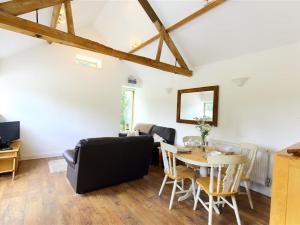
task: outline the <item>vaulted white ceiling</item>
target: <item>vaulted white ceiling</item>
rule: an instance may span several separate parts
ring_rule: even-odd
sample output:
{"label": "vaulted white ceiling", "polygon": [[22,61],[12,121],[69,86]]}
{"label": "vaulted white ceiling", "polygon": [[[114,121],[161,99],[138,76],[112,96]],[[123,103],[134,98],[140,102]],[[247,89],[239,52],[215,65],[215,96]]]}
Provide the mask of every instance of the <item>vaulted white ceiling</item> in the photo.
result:
{"label": "vaulted white ceiling", "polygon": [[[300,41],[300,1],[256,0],[229,0],[221,5],[170,34],[172,38],[189,65],[193,67],[216,61],[277,47]],[[136,0],[111,1],[93,0],[73,0],[73,5],[75,28],[91,25],[93,29],[103,37],[105,44],[115,48],[127,51],[130,49],[130,43],[136,40],[146,40],[158,32],[142,8]],[[172,0],[168,1],[158,0],[150,0],[151,4],[166,27],[170,26],[203,6],[203,0]],[[43,41],[6,31],[0,29],[0,58],[14,53],[23,49],[35,46]],[[154,58],[158,43],[156,42],[136,53]],[[40,21],[45,24],[50,24],[51,12],[50,8],[40,11]],[[174,59],[164,45],[162,59],[173,64]],[[30,14],[25,16],[34,18],[36,14]]]}
{"label": "vaulted white ceiling", "polygon": [[[16,33],[4,30],[0,28],[0,59],[8,56],[23,50],[32,48],[41,44],[45,44],[45,41],[23,35]],[[97,0],[73,0],[72,3],[73,14],[76,32],[79,28],[91,25],[97,17],[103,8],[107,1]],[[52,8],[47,8],[45,9],[39,10],[39,23],[49,26],[50,24],[52,12]],[[36,22],[36,13],[34,12],[20,16],[23,18],[31,20]],[[62,30],[66,30],[66,24],[63,24],[58,27]],[[4,2],[8,0],[0,0],[0,2]]]}
{"label": "vaulted white ceiling", "polygon": [[[172,32],[171,36],[184,57],[191,67],[197,66],[216,61],[280,46],[300,41],[300,26],[298,21],[300,21],[300,1],[244,0],[228,0],[223,4],[203,15],[186,25]],[[155,28],[137,1],[117,1],[108,3],[93,25],[101,34],[109,45],[125,50],[129,50],[131,41],[137,39],[145,40],[157,33]],[[170,26],[200,8],[204,2],[200,0],[198,1],[155,1],[149,1],[166,27]],[[158,41],[137,52],[138,54],[155,57]],[[166,62],[174,63],[173,57],[165,51],[163,58]]]}

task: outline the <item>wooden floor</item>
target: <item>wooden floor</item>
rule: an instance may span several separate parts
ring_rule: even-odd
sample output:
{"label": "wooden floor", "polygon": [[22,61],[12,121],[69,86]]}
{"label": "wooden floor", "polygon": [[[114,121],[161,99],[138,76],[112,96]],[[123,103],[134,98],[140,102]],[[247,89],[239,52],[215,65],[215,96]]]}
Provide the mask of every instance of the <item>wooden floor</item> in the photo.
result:
{"label": "wooden floor", "polygon": [[[50,174],[48,168],[48,163],[49,159],[22,161],[18,173],[14,182],[11,181],[11,176],[7,175],[0,176],[0,225],[17,225],[21,224],[32,225],[53,225],[66,224],[70,225],[113,224],[153,224],[157,225],[162,224],[207,224],[207,211],[199,204],[197,212],[192,210],[193,203],[191,199],[183,202],[175,202],[173,210],[169,211],[168,208],[171,188],[167,186],[161,198],[157,195],[163,176],[161,168],[151,168],[150,174],[143,179],[130,182],[107,188],[85,195],[76,195],[67,181],[63,172],[60,173]],[[246,196],[238,196],[238,202],[242,225],[268,224],[269,219],[270,199],[257,193],[253,193],[253,197],[255,208],[254,210],[250,210]],[[213,224],[228,225],[237,223],[233,212],[227,205],[222,211],[221,215],[214,214],[213,219]]]}

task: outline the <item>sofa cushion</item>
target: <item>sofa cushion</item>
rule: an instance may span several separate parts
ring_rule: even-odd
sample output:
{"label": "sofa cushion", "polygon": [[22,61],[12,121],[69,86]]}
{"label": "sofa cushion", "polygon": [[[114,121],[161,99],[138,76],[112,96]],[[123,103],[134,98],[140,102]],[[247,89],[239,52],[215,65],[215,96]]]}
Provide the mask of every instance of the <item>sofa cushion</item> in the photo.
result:
{"label": "sofa cushion", "polygon": [[149,135],[152,136],[148,133],[146,133],[139,131],[139,134],[140,136],[145,135]]}
{"label": "sofa cushion", "polygon": [[139,136],[139,131],[137,130],[132,130],[134,131],[129,131],[127,134],[128,137],[133,136]]}
{"label": "sofa cushion", "polygon": [[140,123],[139,123],[135,125],[134,130],[138,130],[140,132],[149,134],[151,131],[154,125],[155,124]]}

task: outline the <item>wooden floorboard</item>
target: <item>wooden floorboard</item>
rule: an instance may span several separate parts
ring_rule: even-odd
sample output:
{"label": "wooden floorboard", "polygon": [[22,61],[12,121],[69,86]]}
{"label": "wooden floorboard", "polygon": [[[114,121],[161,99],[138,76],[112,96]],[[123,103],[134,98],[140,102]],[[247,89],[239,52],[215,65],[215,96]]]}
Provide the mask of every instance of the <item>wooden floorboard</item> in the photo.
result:
{"label": "wooden floorboard", "polygon": [[[32,225],[91,225],[124,224],[128,225],[141,224],[170,224],[174,225],[179,224],[207,224],[207,212],[199,203],[197,211],[192,210],[193,203],[192,199],[182,202],[175,201],[173,210],[169,211],[168,208],[171,190],[170,186],[166,188],[160,198],[157,194],[163,178],[163,172],[161,168],[155,167],[151,168],[150,174],[143,179],[130,182],[103,189],[84,195],[78,195],[74,193],[65,176],[64,172],[50,174],[48,168],[48,163],[49,159],[21,161],[15,181],[12,183],[10,175],[0,175],[0,225],[17,225],[21,224]],[[253,197],[255,210],[250,210],[246,195],[237,197],[241,220],[243,225],[265,225],[269,223],[270,199],[257,193],[253,193]],[[213,219],[213,224],[218,225],[225,225],[236,224],[236,220],[233,212],[227,205],[222,211],[221,215],[214,214]]]}

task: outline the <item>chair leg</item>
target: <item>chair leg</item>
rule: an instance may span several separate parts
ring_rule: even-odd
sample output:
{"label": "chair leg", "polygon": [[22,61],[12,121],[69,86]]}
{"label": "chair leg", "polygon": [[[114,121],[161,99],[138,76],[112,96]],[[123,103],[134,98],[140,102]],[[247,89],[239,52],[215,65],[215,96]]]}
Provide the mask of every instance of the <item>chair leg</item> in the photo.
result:
{"label": "chair leg", "polygon": [[212,225],[212,220],[213,206],[213,196],[209,196],[209,214],[208,221],[208,225]]}
{"label": "chair leg", "polygon": [[172,191],[171,198],[169,206],[169,210],[173,209],[172,208],[173,203],[176,190],[177,186],[177,180],[174,180],[173,188]]}
{"label": "chair leg", "polygon": [[214,197],[213,199],[213,208],[215,212],[219,215],[220,215],[220,213],[219,209],[215,203],[214,201]]}
{"label": "chair leg", "polygon": [[245,180],[244,183],[245,187],[249,202],[251,209],[255,208],[253,206],[253,204],[251,194],[248,184],[247,180],[246,182]]}
{"label": "chair leg", "polygon": [[200,196],[201,189],[199,185],[197,191],[195,198],[194,199],[194,205],[193,210],[196,210],[199,196]]}
{"label": "chair leg", "polygon": [[194,201],[195,201],[196,190],[195,189],[195,180],[194,179],[190,180],[192,181],[192,189]]}
{"label": "chair leg", "polygon": [[161,195],[167,180],[168,176],[166,174],[165,176],[162,183],[159,193],[159,197]]}
{"label": "chair leg", "polygon": [[240,217],[239,214],[238,207],[236,201],[235,196],[232,196],[232,199],[233,207],[237,221],[237,224],[240,225],[241,225]]}
{"label": "chair leg", "polygon": [[184,191],[184,179],[182,179],[181,182],[181,186]]}

